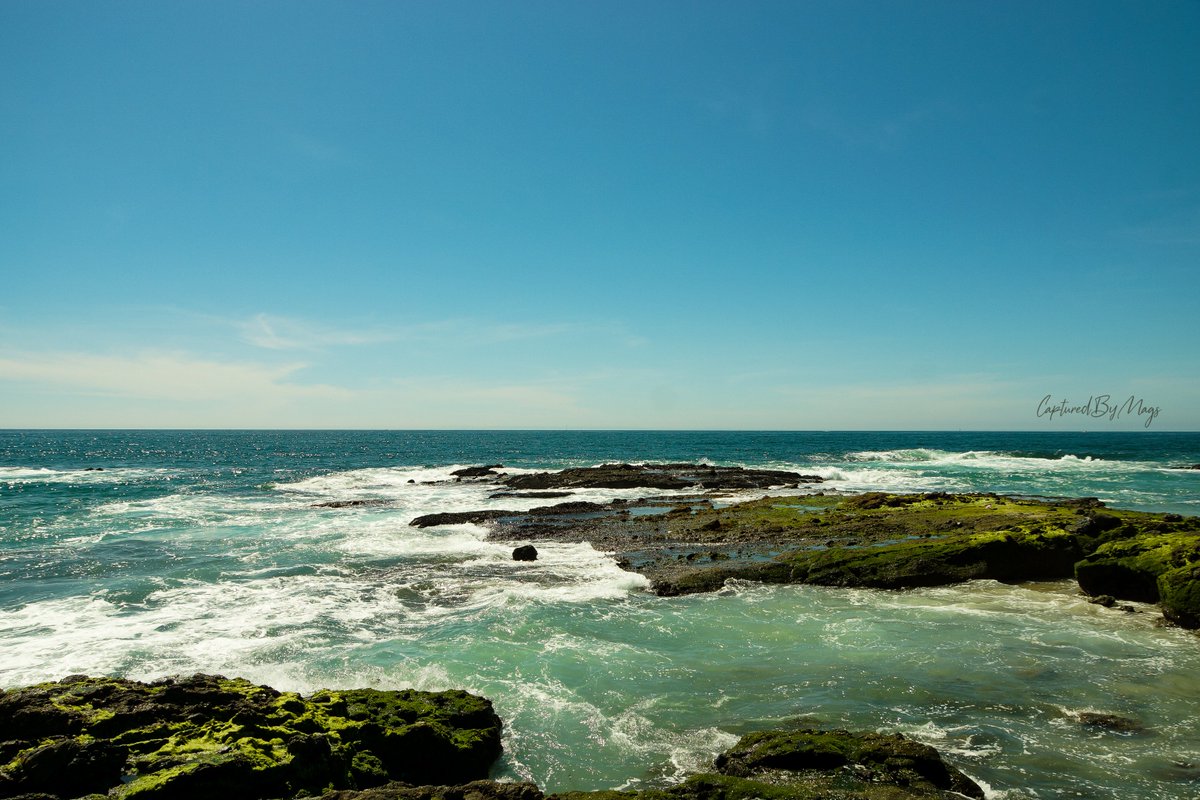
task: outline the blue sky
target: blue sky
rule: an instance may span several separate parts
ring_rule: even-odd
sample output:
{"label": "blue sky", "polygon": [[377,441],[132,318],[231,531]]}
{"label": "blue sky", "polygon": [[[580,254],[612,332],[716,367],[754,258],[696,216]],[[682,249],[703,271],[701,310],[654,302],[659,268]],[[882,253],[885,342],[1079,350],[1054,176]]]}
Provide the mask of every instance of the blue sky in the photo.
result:
{"label": "blue sky", "polygon": [[7,0],[0,16],[0,427],[736,428],[767,429],[1142,429],[1146,418],[1037,417],[1044,395],[1078,405],[1099,394],[1159,408],[1152,430],[1200,430],[1200,3],[1192,2],[407,2],[71,2]]}

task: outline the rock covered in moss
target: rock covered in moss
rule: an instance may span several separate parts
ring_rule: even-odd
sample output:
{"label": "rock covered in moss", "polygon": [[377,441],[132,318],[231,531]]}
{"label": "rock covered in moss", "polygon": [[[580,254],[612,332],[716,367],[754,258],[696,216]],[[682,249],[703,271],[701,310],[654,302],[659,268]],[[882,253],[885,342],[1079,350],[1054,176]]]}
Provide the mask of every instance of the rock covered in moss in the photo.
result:
{"label": "rock covered in moss", "polygon": [[1118,599],[1158,603],[1167,619],[1186,628],[1200,628],[1200,534],[1195,518],[1178,518],[1158,523],[1151,531],[1104,543],[1075,565],[1075,576],[1082,590],[1091,595],[1110,595]]}
{"label": "rock covered in moss", "polygon": [[366,788],[397,780],[418,784],[463,783],[485,777],[500,752],[501,723],[488,700],[458,691],[435,693],[373,690],[323,691],[306,698],[237,679],[198,675],[146,684],[126,680],[77,676],[0,694],[0,798],[35,793],[66,799],[94,793],[119,798],[186,800],[190,798],[284,798],[342,788]]}
{"label": "rock covered in moss", "polygon": [[900,734],[886,735],[868,732],[853,733],[843,730],[826,731],[807,729],[798,731],[768,731],[747,735],[719,757],[715,765],[719,772],[737,777],[754,777],[781,771],[818,777],[825,774],[845,780],[859,780],[867,784],[886,784],[909,790],[919,795],[940,796],[945,792],[953,792],[980,800],[984,797],[982,789],[963,773],[944,762],[935,748],[908,739]]}
{"label": "rock covered in moss", "polygon": [[795,731],[766,731],[748,735],[718,757],[713,772],[692,776],[679,785],[663,789],[631,791],[573,792],[549,796],[549,800],[768,800],[944,800],[985,797],[982,789],[963,773],[945,763],[935,749],[898,735],[815,730]]}
{"label": "rock covered in moss", "polygon": [[[666,542],[703,543],[707,548],[723,542],[741,547],[757,533],[764,544],[746,548],[749,555],[711,566],[692,559],[641,558],[636,568],[651,577],[656,594],[675,595],[720,589],[728,579],[888,589],[942,585],[976,579],[993,579],[1006,582],[1075,578],[1088,595],[1159,603],[1167,619],[1186,628],[1200,628],[1200,518],[1122,510],[1100,510],[1095,500],[1054,501],[1010,498],[994,495],[894,495],[870,493],[851,497],[808,496],[774,497],[696,513],[691,519],[675,522]],[[642,519],[618,523],[625,526],[656,524]]]}

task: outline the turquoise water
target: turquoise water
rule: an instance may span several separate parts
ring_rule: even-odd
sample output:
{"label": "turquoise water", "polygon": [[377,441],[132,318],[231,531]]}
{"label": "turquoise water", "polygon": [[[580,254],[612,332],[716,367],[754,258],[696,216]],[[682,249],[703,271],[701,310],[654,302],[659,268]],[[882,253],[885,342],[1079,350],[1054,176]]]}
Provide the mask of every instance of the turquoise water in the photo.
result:
{"label": "turquoise water", "polygon": [[[83,673],[149,678],[197,671],[216,672],[303,691],[329,686],[466,688],[492,697],[507,725],[500,777],[533,779],[549,790],[661,785],[702,767],[741,734],[759,728],[813,723],[906,733],[934,745],[997,798],[1191,798],[1200,792],[1200,637],[1159,626],[1152,606],[1132,615],[1088,604],[1070,582],[1013,587],[987,582],[906,593],[733,585],[714,595],[664,599],[645,593],[644,581],[586,545],[542,543],[533,565],[511,561],[511,543],[488,543],[475,525],[410,528],[409,519],[433,511],[522,506],[515,499],[488,500],[489,488],[445,482],[456,465],[501,461],[513,469],[545,469],[615,460],[682,460],[792,468],[825,476],[824,489],[942,489],[1101,497],[1112,505],[1196,514],[1200,473],[1179,468],[1200,462],[1200,434],[293,432],[46,432],[0,431],[0,687]],[[1085,710],[1139,719],[1146,733],[1120,734],[1082,728],[1073,716]],[[319,510],[314,503],[352,499],[387,500],[386,506]],[[571,499],[605,500],[638,492],[595,489]]]}

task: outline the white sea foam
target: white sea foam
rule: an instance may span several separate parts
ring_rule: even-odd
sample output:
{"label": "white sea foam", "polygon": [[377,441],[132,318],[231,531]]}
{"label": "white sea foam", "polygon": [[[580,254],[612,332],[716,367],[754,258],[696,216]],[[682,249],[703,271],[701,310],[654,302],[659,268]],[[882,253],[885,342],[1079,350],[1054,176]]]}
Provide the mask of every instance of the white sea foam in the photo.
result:
{"label": "white sea foam", "polygon": [[825,479],[825,483],[817,485],[823,489],[832,489],[850,492],[875,491],[906,492],[946,491],[966,490],[970,486],[965,482],[950,476],[933,474],[928,475],[913,471],[870,468],[843,467],[818,467],[807,470]]}
{"label": "white sea foam", "polygon": [[183,475],[179,470],[160,468],[118,468],[58,470],[54,469],[10,466],[0,466],[0,483],[22,484],[27,483],[47,483],[88,484],[123,483],[142,481],[170,481]]}
{"label": "white sea foam", "polygon": [[917,448],[885,451],[860,451],[847,454],[847,462],[875,462],[932,469],[936,468],[955,467],[1012,472],[1043,472],[1050,470],[1090,473],[1113,472],[1135,472],[1162,469],[1162,465],[1154,462],[1122,461],[1067,454],[1052,457],[1026,456],[997,451],[968,451],[960,452]]}
{"label": "white sea foam", "polygon": [[189,526],[201,528],[215,526],[263,526],[283,521],[283,514],[296,508],[296,503],[260,497],[249,498],[224,495],[193,493],[179,493],[153,498],[108,502],[93,508],[89,513],[96,521],[108,523],[115,532],[143,532],[163,528]]}

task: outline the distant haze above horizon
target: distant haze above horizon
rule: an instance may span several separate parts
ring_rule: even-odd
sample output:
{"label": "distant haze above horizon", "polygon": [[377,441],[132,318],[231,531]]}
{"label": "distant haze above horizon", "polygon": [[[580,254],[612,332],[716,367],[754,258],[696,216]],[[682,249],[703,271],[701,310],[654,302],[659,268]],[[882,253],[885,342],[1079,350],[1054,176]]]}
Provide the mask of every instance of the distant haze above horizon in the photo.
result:
{"label": "distant haze above horizon", "polygon": [[0,428],[923,430],[1200,430],[1200,2],[674,2],[106,2],[11,0],[0,5]]}

